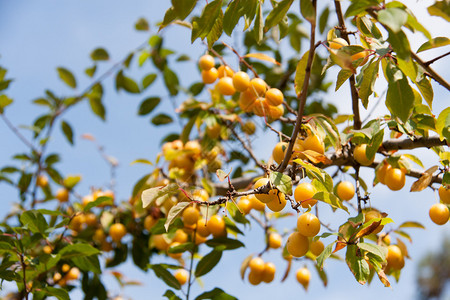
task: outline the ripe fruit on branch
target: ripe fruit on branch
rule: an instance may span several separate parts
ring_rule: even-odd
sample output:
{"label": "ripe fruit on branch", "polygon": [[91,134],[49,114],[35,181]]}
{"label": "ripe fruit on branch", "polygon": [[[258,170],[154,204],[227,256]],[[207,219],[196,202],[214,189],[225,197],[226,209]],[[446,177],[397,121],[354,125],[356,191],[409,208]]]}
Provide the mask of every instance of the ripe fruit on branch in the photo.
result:
{"label": "ripe fruit on branch", "polygon": [[56,192],[55,197],[59,202],[67,202],[69,198],[69,191],[65,188],[61,188]]}
{"label": "ripe fruit on branch", "polygon": [[219,93],[225,96],[229,96],[233,95],[236,91],[234,87],[232,78],[230,77],[221,77],[217,84],[218,91],[221,92]]}
{"label": "ripe fruit on branch", "polygon": [[155,248],[161,251],[165,251],[168,249],[169,245],[168,243],[162,234],[157,234],[159,235],[152,235],[151,242]]}
{"label": "ripe fruit on branch", "polygon": [[448,208],[445,204],[439,203],[435,203],[437,204],[432,205],[429,211],[429,215],[431,219],[435,224],[439,225],[443,225],[448,222],[448,221],[450,217],[450,212]]}
{"label": "ripe fruit on branch", "polygon": [[277,106],[282,104],[284,99],[283,93],[278,89],[276,88],[271,88],[265,93],[265,97],[270,106]]}
{"label": "ripe fruit on branch", "polygon": [[188,206],[183,212],[182,215],[183,219],[183,223],[188,226],[192,226],[192,225],[196,224],[199,218],[200,214],[198,210],[192,206]]}
{"label": "ripe fruit on branch", "polygon": [[249,282],[253,285],[257,285],[261,283],[263,274],[262,273],[258,273],[250,271],[248,277]]}
{"label": "ripe fruit on branch", "polygon": [[244,72],[240,71],[234,74],[232,78],[234,87],[236,91],[243,92],[244,92],[249,88],[250,84],[250,78],[248,74]]}
{"label": "ripe fruit on branch", "polygon": [[275,194],[272,200],[267,203],[266,204],[268,208],[274,212],[278,212],[282,210],[286,205],[287,203],[287,199],[286,201],[285,196],[283,193],[277,191],[277,190],[273,190],[269,192],[275,191]]}
{"label": "ripe fruit on branch", "polygon": [[109,234],[114,242],[119,243],[124,236],[125,236],[127,232],[125,227],[123,224],[119,223],[112,224],[109,230]]}
{"label": "ripe fruit on branch", "polygon": [[348,46],[348,44],[346,40],[342,38],[336,38],[328,42],[331,49],[333,49],[337,50],[343,47],[344,46]]}
{"label": "ripe fruit on branch", "polygon": [[253,106],[253,113],[260,117],[267,116],[268,116],[270,108],[269,109],[269,105],[264,97],[260,97],[256,99]]}
{"label": "ripe fruit on branch", "polygon": [[387,262],[387,267],[385,268],[391,268],[395,270],[399,270],[403,268],[405,263],[403,255],[401,249],[396,245],[389,245],[387,254],[386,258]]}
{"label": "ripe fruit on branch", "polygon": [[394,191],[395,191],[399,190],[403,188],[405,184],[405,172],[398,168],[391,168],[386,171],[385,179],[385,183],[388,187],[390,189]]}
{"label": "ripe fruit on branch", "polygon": [[202,218],[198,220],[197,224],[197,228],[196,230],[197,234],[203,237],[206,237],[210,235],[210,233],[207,227],[207,224],[206,219]]}
{"label": "ripe fruit on branch", "polygon": [[311,253],[315,255],[315,256],[319,256],[323,251],[325,247],[324,246],[323,242],[319,240],[315,241],[312,241],[310,244],[310,249]]}
{"label": "ripe fruit on branch", "polygon": [[311,183],[303,182],[296,187],[294,191],[294,197],[296,201],[300,203],[303,208],[307,208],[309,206],[314,206],[317,202],[318,201],[312,198],[316,192],[316,190],[312,184]]}
{"label": "ripe fruit on branch", "polygon": [[442,184],[439,188],[438,193],[439,191],[439,196],[441,201],[446,204],[450,204],[450,189],[446,189]]}
{"label": "ripe fruit on branch", "polygon": [[351,200],[354,196],[355,192],[355,188],[351,182],[347,181],[341,181],[336,187],[336,192],[338,197],[342,200],[346,201]]}
{"label": "ripe fruit on branch", "polygon": [[210,127],[206,127],[206,133],[210,138],[215,139],[219,138],[221,130],[221,127],[219,123],[215,123],[214,125]]}
{"label": "ripe fruit on branch", "polygon": [[269,121],[277,120],[278,119],[282,116],[284,115],[284,108],[281,104],[277,106],[273,106],[269,105],[269,109],[268,113]]}
{"label": "ripe fruit on branch", "polygon": [[187,270],[183,269],[179,269],[174,272],[174,277],[176,278],[180,285],[183,285],[188,281],[189,277],[189,272]]}
{"label": "ripe fruit on branch", "polygon": [[[375,210],[370,210],[364,213],[365,220],[364,223],[367,223],[373,219],[375,219],[382,218],[382,214],[379,211]],[[383,229],[384,225],[379,225],[372,233],[376,234],[380,232]]]}
{"label": "ripe fruit on branch", "polygon": [[228,77],[232,78],[234,74],[234,71],[229,67],[224,65],[220,65],[218,69],[218,76],[219,78]]}
{"label": "ripe fruit on branch", "polygon": [[266,262],[264,265],[264,269],[262,275],[262,281],[269,283],[273,281],[275,275],[276,269],[276,268],[274,264],[270,262]]}
{"label": "ripe fruit on branch", "polygon": [[250,85],[249,90],[257,97],[264,97],[265,93],[266,93],[267,85],[265,81],[263,79],[259,78],[254,78],[250,81]]}
{"label": "ripe fruit on branch", "polygon": [[242,131],[247,134],[250,135],[254,134],[256,130],[256,125],[252,121],[248,121],[242,125]]}
{"label": "ripe fruit on branch", "polygon": [[80,270],[76,267],[72,267],[69,271],[65,276],[65,278],[67,281],[74,280],[78,279],[80,275]]}
{"label": "ripe fruit on branch", "polygon": [[386,172],[392,168],[391,165],[385,162],[383,162],[381,167],[378,168],[376,175],[376,177],[379,182],[383,184],[387,184],[385,182]]}
{"label": "ripe fruit on branch", "polygon": [[[270,190],[268,194],[255,194],[255,197],[260,201],[267,204],[268,203],[275,199],[278,200],[278,195],[277,197],[278,191],[279,190],[273,189],[271,190]],[[267,184],[269,181],[269,179],[267,178],[261,178],[254,184],[253,188],[256,189]]]}
{"label": "ripe fruit on branch", "polygon": [[250,200],[252,209],[257,210],[263,212],[265,209],[266,205],[255,197],[255,195],[251,194],[253,195],[249,195],[248,198]]}
{"label": "ripe fruit on branch", "polygon": [[209,70],[214,67],[215,64],[214,57],[210,55],[206,54],[206,55],[201,56],[198,63],[201,70]]}
{"label": "ripe fruit on branch", "polygon": [[249,267],[251,271],[252,272],[261,274],[264,270],[264,262],[262,258],[260,257],[255,257],[251,259],[249,263]]}
{"label": "ripe fruit on branch", "polygon": [[303,235],[308,237],[312,237],[316,236],[319,232],[321,227],[319,219],[314,215],[310,213],[305,213],[301,215],[300,215],[298,219],[297,220],[297,228],[299,232]]}
{"label": "ripe fruit on branch", "polygon": [[203,70],[201,73],[201,75],[203,83],[208,84],[214,83],[217,80],[218,76],[218,71],[216,68],[212,67],[211,69],[207,70]]}
{"label": "ripe fruit on branch", "polygon": [[39,175],[36,179],[36,185],[42,188],[44,188],[48,186],[48,177],[44,175]]}
{"label": "ripe fruit on branch", "polygon": [[282,237],[280,234],[276,233],[270,233],[268,239],[268,244],[270,248],[275,249],[280,248],[282,244]]}
{"label": "ripe fruit on branch", "polygon": [[286,151],[288,147],[288,143],[284,142],[280,142],[276,144],[272,152],[272,156],[276,163],[280,165],[283,160],[285,155],[285,151]]}
{"label": "ripe fruit on branch", "polygon": [[307,290],[309,283],[311,275],[309,270],[305,267],[298,269],[296,273],[296,278],[299,283],[303,286],[305,290]]}
{"label": "ripe fruit on branch", "polygon": [[372,164],[374,160],[374,157],[370,158],[370,159],[366,156],[366,152],[367,144],[360,144],[362,145],[358,145],[354,148],[353,155],[355,160],[360,164],[364,166],[368,166]]}
{"label": "ripe fruit on branch", "polygon": [[317,135],[313,135],[311,134],[304,140],[303,145],[304,149],[307,150],[311,150],[317,152],[321,154],[324,154],[325,150],[324,142],[320,140],[320,139]]}
{"label": "ripe fruit on branch", "polygon": [[247,197],[243,196],[245,197],[241,197],[237,203],[237,205],[240,210],[243,214],[248,214],[251,210],[252,209],[250,200]]}
{"label": "ripe fruit on branch", "polygon": [[239,103],[239,107],[245,112],[251,112],[253,109],[253,107],[257,97],[256,97],[253,92],[250,88],[240,94]]}
{"label": "ripe fruit on branch", "polygon": [[221,216],[217,215],[213,215],[207,222],[207,228],[210,233],[215,237],[223,236],[225,232],[225,236],[226,235],[226,231],[225,222]]}
{"label": "ripe fruit on branch", "polygon": [[293,232],[288,238],[286,245],[286,250],[287,248],[288,253],[295,257],[299,257],[303,256],[308,252],[309,248],[309,241],[307,237],[298,232]]}
{"label": "ripe fruit on branch", "polygon": [[145,217],[144,222],[144,228],[148,231],[150,231],[152,227],[156,224],[158,220],[154,218],[150,215],[149,215]]}

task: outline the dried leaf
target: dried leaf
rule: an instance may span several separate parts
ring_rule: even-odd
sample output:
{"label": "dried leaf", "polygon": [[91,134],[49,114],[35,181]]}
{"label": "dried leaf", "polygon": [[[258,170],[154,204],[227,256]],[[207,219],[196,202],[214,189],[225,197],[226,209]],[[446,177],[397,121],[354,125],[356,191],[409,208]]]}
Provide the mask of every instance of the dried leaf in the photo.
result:
{"label": "dried leaf", "polygon": [[423,190],[430,185],[433,175],[433,174],[438,168],[438,166],[433,166],[424,172],[420,178],[412,184],[410,191],[411,192],[418,192]]}
{"label": "dried leaf", "polygon": [[247,54],[243,57],[249,58],[253,58],[266,61],[279,65],[282,65],[273,58],[265,54],[261,53],[250,53],[248,54]]}
{"label": "dried leaf", "polygon": [[310,161],[314,164],[323,163],[327,165],[332,163],[332,161],[326,156],[315,151],[311,150],[307,150],[300,152],[305,155],[308,159]]}

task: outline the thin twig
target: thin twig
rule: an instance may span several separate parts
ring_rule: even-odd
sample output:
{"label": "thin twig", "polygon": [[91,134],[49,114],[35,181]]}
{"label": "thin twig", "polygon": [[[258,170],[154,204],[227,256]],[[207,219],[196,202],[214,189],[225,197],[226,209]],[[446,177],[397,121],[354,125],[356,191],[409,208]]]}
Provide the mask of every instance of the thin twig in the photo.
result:
{"label": "thin twig", "polygon": [[[359,96],[356,88],[356,84],[355,75],[350,75],[349,82],[351,91],[352,103],[352,108],[354,116],[353,118],[354,122],[354,129],[358,130],[361,129],[361,122],[359,110]],[[343,14],[341,7],[340,0],[334,0],[335,8],[339,23],[341,35],[343,39],[347,41],[350,44]]]}
{"label": "thin twig", "polygon": [[37,152],[37,151],[34,147],[31,142],[26,139],[20,132],[17,127],[15,127],[4,114],[0,114],[3,120],[9,129],[23,142],[26,146],[32,150],[32,151]]}
{"label": "thin twig", "polygon": [[259,78],[259,77],[256,71],[249,63],[245,61],[243,57],[233,48],[224,42],[222,40],[222,43],[237,55],[239,59],[239,62],[244,64],[246,67],[252,71],[255,77],[255,78]]}
{"label": "thin twig", "polygon": [[450,51],[446,53],[439,56],[424,63],[427,67],[428,66],[440,59],[445,57],[449,55],[450,55]]}
{"label": "thin twig", "polygon": [[237,138],[244,148],[252,158],[256,165],[265,171],[266,170],[266,166],[263,165],[256,157],[252,150],[245,142],[237,133],[234,129],[232,125],[233,124],[227,124],[227,126],[231,131],[233,135]]}
{"label": "thin twig", "polygon": [[[304,80],[302,89],[300,95],[298,96],[299,102],[298,112],[295,126],[292,134],[291,139],[287,148],[285,158],[284,156],[283,162],[279,165],[278,170],[279,172],[283,172],[286,168],[291,157],[293,148],[297,137],[301,127],[303,120],[304,107],[305,107],[308,90],[312,64],[316,48],[315,43],[315,32],[316,22],[315,17],[310,23],[311,27],[310,36],[310,48],[306,67]],[[316,11],[316,1],[313,1],[313,6]]]}
{"label": "thin twig", "polygon": [[450,91],[450,84],[442,77],[432,69],[429,65],[424,62],[413,52],[411,52],[411,57],[429,73],[432,78],[448,90]]}

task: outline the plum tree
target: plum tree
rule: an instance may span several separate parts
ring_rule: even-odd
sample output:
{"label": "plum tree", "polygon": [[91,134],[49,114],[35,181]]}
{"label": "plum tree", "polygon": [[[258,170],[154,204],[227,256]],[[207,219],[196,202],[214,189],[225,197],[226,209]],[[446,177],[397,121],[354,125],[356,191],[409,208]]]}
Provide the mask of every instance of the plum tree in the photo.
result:
{"label": "plum tree", "polygon": [[[0,67],[0,114],[7,127],[26,146],[0,169],[0,183],[9,185],[20,194],[12,210],[0,225],[0,279],[17,283],[17,293],[11,298],[42,299],[51,296],[66,300],[74,286],[80,286],[87,298],[107,299],[107,294],[102,279],[107,270],[131,260],[140,270],[151,271],[167,286],[166,297],[172,299],[193,298],[191,287],[221,263],[223,254],[239,248],[249,252],[262,245],[261,249],[243,260],[240,267],[241,279],[254,285],[274,282],[279,266],[267,261],[276,253],[288,263],[282,282],[297,268],[296,277],[306,290],[312,277],[309,270],[317,270],[320,279],[326,284],[326,260],[342,257],[342,270],[349,268],[358,283],[365,284],[378,277],[384,286],[390,286],[391,277],[398,281],[409,254],[404,239],[413,240],[405,228],[425,228],[411,216],[407,221],[390,217],[391,206],[375,208],[379,182],[394,192],[404,189],[407,177],[416,178],[409,191],[438,190],[439,200],[429,210],[430,220],[439,225],[448,224],[450,196],[450,155],[448,149],[450,126],[450,109],[436,110],[433,100],[435,86],[450,91],[450,84],[432,68],[434,62],[445,59],[448,52],[425,61],[420,53],[450,45],[448,37],[433,36],[404,3],[397,1],[330,1],[334,11],[315,0],[247,1],[221,1],[175,0],[157,25],[160,31],[155,35],[146,19],[139,19],[134,27],[147,35],[145,43],[101,73],[102,66],[112,62],[106,49],[98,48],[91,52],[92,65],[84,71],[91,83],[80,92],[75,74],[61,66],[56,73],[71,91],[62,95],[49,89],[32,103],[47,110],[26,126],[16,126],[7,112],[14,101],[7,90],[12,83],[5,68]],[[158,130],[151,142],[161,141],[159,154],[133,161],[147,167],[146,172],[127,192],[127,197],[116,197],[114,175],[119,162],[105,153],[93,136],[86,134],[81,138],[95,143],[111,171],[111,184],[82,190],[80,175],[67,175],[73,170],[60,170],[61,155],[51,149],[57,126],[71,146],[76,138],[67,112],[84,103],[103,121],[106,116],[106,81],[112,76],[117,92],[130,94],[159,93],[141,100],[138,111],[139,116],[151,116],[151,122]],[[202,40],[200,57],[190,57],[179,50],[168,49],[164,28],[178,25],[188,28],[192,42]],[[339,100],[352,109],[351,115],[324,101],[331,88],[342,91],[346,83],[351,97]],[[196,299],[237,299],[217,287],[200,295]],[[429,6],[428,12],[439,19],[448,20],[448,11],[441,0]],[[421,155],[412,151],[422,147],[438,162],[425,170]],[[419,36],[426,39],[417,50],[409,43]],[[183,62],[190,65],[192,72],[180,72],[177,66]],[[142,73],[134,72],[134,66],[153,70],[137,80]],[[385,114],[374,117],[378,103],[384,104]],[[169,133],[164,125],[179,124],[178,131]],[[127,285],[122,274],[114,273],[121,286]],[[171,98],[173,112],[169,110],[163,98]],[[162,88],[149,88],[156,81]],[[330,78],[332,71],[338,74],[336,79]],[[323,217],[330,210],[331,219]],[[416,170],[413,163],[424,169]]]}

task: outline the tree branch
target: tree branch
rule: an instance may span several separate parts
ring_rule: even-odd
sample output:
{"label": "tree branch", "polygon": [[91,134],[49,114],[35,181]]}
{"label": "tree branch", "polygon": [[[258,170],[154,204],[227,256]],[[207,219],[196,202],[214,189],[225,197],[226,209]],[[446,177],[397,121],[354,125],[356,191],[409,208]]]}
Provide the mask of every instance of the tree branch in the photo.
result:
{"label": "tree branch", "polygon": [[421,60],[415,53],[411,51],[411,57],[420,65],[430,74],[432,78],[448,90],[450,91],[450,84],[442,77],[437,73],[426,63]]}

